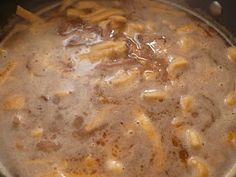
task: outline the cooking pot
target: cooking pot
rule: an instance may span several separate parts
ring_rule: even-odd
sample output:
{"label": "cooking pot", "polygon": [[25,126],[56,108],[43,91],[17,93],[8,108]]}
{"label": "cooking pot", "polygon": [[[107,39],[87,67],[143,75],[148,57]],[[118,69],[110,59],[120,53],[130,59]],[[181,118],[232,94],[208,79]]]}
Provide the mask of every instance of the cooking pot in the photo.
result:
{"label": "cooking pot", "polygon": [[[176,3],[188,8],[204,17],[206,19],[207,19],[215,25],[235,44],[236,38],[236,25],[235,21],[236,13],[235,9],[236,7],[236,0],[220,0],[216,1],[210,0],[168,0],[172,3]],[[28,9],[32,10],[36,10],[41,8],[49,4],[54,3],[60,0],[10,0],[6,1],[6,0],[1,2],[0,11],[0,39],[4,37],[5,33],[12,27],[9,25],[3,29],[3,28],[9,21],[9,19],[13,18],[16,10],[16,5],[20,5]]]}
{"label": "cooking pot", "polygon": [[[208,24],[217,29],[218,32],[232,45],[236,45],[236,20],[235,22],[236,14],[236,0],[220,0],[216,1],[208,0],[169,0],[170,2],[181,6],[191,10],[191,13],[201,18],[205,19]],[[11,28],[17,20],[20,20],[15,16],[16,6],[20,5],[23,7],[32,11],[36,11],[48,5],[56,2],[60,2],[60,0],[4,0],[0,2],[0,40],[3,39],[6,34]],[[0,163],[0,170],[2,173],[0,177],[8,176],[7,172]],[[162,0],[160,1],[166,1]]]}

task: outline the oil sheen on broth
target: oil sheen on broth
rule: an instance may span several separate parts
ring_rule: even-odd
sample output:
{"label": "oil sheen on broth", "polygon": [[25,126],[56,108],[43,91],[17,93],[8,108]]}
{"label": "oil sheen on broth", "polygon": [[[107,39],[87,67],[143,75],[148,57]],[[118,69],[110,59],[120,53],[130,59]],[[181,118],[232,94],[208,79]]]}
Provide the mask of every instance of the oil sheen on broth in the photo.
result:
{"label": "oil sheen on broth", "polygon": [[1,44],[0,77],[0,102],[1,158],[3,163],[14,177],[189,177],[224,177],[231,171],[236,159],[236,77],[236,48],[228,46],[222,38],[212,29],[196,18],[176,8],[157,2],[148,0],[114,1],[66,1],[59,7],[40,17],[18,6],[16,14],[26,20],[15,26],[11,33]]}

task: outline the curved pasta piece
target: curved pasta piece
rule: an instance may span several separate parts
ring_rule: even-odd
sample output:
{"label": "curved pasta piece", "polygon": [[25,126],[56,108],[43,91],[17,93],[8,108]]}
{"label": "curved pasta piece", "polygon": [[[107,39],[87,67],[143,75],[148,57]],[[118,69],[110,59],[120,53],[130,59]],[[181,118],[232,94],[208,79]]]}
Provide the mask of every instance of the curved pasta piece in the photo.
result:
{"label": "curved pasta piece", "polygon": [[175,76],[181,71],[187,67],[188,63],[188,62],[185,58],[179,57],[176,58],[172,61],[171,62],[168,67],[167,70],[168,73],[171,78],[177,77]]}
{"label": "curved pasta piece", "polygon": [[196,169],[196,173],[197,173],[196,177],[207,177],[209,176],[209,172],[207,166],[200,158],[196,157],[192,157],[188,160],[188,164],[192,166]]}
{"label": "curved pasta piece", "polygon": [[92,46],[90,49],[91,52],[89,53],[83,54],[79,56],[81,60],[86,59],[88,59],[94,61],[111,58],[112,56],[116,56],[123,57],[125,56],[127,50],[126,43],[127,42],[121,41],[108,41]]}
{"label": "curved pasta piece", "polygon": [[109,115],[111,111],[112,107],[105,107],[100,110],[97,110],[95,115],[87,122],[84,128],[85,131],[88,132],[92,132],[92,131],[97,129],[101,127],[109,122]]}
{"label": "curved pasta piece", "polygon": [[120,70],[112,77],[111,77],[108,79],[106,79],[106,82],[111,85],[114,86],[121,86],[125,84],[127,85],[128,84],[135,80],[139,74],[139,72],[137,68],[134,68],[127,71],[121,70]]}
{"label": "curved pasta piece", "polygon": [[142,111],[141,110],[137,110],[135,113],[135,117],[138,122],[144,131],[147,135],[152,141],[155,146],[160,147],[162,146],[161,141],[160,135],[157,132],[149,117]]}
{"label": "curved pasta piece", "polygon": [[25,9],[20,6],[17,6],[16,14],[19,16],[32,23],[32,24],[37,23],[44,23],[44,20],[38,16],[29,11]]}
{"label": "curved pasta piece", "polygon": [[144,110],[137,108],[139,109],[135,109],[134,114],[135,115],[135,119],[140,126],[143,130],[152,143],[154,148],[157,155],[156,155],[153,163],[156,165],[157,165],[157,170],[160,170],[160,167],[163,167],[164,163],[163,165],[165,159],[165,155],[163,147],[161,140],[161,136],[160,135],[154,126],[152,122],[148,116],[142,111]]}
{"label": "curved pasta piece", "polygon": [[193,102],[193,97],[188,95],[184,96],[181,96],[180,100],[180,104],[183,112],[190,112]]}
{"label": "curved pasta piece", "polygon": [[144,100],[155,101],[157,100],[158,101],[162,102],[167,96],[166,92],[162,91],[154,90],[145,90],[141,95],[141,96]]}
{"label": "curved pasta piece", "polygon": [[16,62],[14,61],[10,61],[6,66],[4,70],[0,71],[0,85],[4,83],[9,77],[11,73],[15,68],[16,66]]}

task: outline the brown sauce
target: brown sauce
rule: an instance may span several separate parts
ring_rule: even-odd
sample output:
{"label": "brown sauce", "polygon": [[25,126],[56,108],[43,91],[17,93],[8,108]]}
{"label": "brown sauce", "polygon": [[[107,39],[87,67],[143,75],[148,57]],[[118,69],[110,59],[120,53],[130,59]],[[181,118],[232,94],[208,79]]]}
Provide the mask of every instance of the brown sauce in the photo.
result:
{"label": "brown sauce", "polygon": [[0,134],[1,138],[0,155],[3,164],[13,176],[22,177],[188,177],[224,177],[236,162],[236,88],[236,48],[227,46],[224,40],[212,29],[202,22],[183,11],[169,5],[149,0],[114,1],[102,0],[100,1],[79,1],[53,10],[46,19],[33,14],[24,16],[22,12],[16,12],[29,22],[22,22],[20,30],[16,30],[1,46],[0,71]]}

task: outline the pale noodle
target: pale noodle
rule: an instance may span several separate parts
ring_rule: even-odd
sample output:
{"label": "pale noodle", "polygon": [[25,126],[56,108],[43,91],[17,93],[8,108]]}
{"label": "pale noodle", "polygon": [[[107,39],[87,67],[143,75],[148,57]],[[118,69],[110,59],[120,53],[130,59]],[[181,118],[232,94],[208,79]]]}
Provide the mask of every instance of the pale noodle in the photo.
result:
{"label": "pale noodle", "polygon": [[118,55],[121,57],[125,55],[127,49],[126,44],[124,41],[108,41],[106,42],[105,42],[92,46],[90,49],[91,52],[89,53],[83,54],[79,56],[81,60],[82,59],[88,59],[93,61],[105,59],[111,58],[111,57],[116,55],[117,57]]}
{"label": "pale noodle", "polygon": [[0,85],[4,83],[9,77],[12,71],[15,69],[16,63],[15,61],[10,61],[12,62],[9,62],[5,68],[0,73]]}
{"label": "pale noodle", "polygon": [[44,23],[44,20],[38,16],[29,11],[25,9],[20,6],[17,6],[16,14],[19,16],[32,23],[32,24],[37,23]]}

